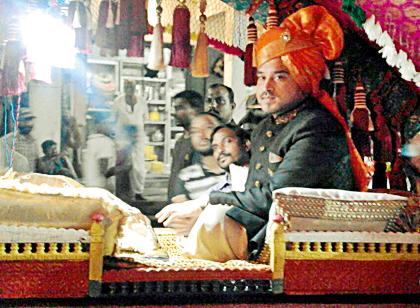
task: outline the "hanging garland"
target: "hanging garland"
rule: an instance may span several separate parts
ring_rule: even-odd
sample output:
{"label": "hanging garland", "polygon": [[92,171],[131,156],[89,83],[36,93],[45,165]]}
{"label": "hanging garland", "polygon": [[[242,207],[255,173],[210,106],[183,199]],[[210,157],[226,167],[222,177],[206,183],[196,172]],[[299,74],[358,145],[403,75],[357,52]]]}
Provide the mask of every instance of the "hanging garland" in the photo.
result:
{"label": "hanging garland", "polygon": [[375,15],[371,15],[362,26],[366,33],[370,41],[375,42],[383,49],[378,50],[386,61],[389,66],[398,68],[402,78],[407,81],[413,81],[420,89],[420,73],[416,71],[415,65],[410,58],[409,60],[406,52],[402,50],[397,51],[394,43],[389,35],[387,31],[383,31],[379,22],[375,22]]}
{"label": "hanging garland", "polygon": [[244,53],[242,49],[238,47],[229,45],[225,43],[221,42],[221,41],[211,37],[208,37],[208,39],[209,45],[210,45],[214,48],[225,53],[243,58]]}

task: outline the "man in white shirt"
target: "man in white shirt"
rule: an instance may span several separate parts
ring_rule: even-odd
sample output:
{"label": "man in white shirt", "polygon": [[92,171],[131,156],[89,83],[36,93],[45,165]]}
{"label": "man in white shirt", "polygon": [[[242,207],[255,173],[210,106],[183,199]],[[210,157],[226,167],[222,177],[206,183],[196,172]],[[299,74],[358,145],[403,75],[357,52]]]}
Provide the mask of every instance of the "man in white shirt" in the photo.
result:
{"label": "man in white shirt", "polygon": [[[12,163],[15,171],[28,172],[34,172],[36,167],[36,162],[39,157],[38,146],[35,138],[31,134],[34,125],[33,121],[34,117],[29,108],[21,107],[19,114],[18,131],[15,136],[15,140],[13,141],[13,133],[10,133],[0,139],[1,152],[0,159],[0,169],[8,169],[10,165]],[[15,150],[13,162],[11,162],[11,151],[13,147],[13,142],[15,143],[14,150]]]}
{"label": "man in white shirt", "polygon": [[146,102],[140,100],[140,97],[136,93],[135,84],[127,80],[124,85],[124,94],[115,100],[113,106],[113,110],[116,121],[117,146],[120,150],[124,145],[124,128],[128,125],[133,125],[137,127],[137,141],[134,145],[134,149],[131,154],[132,164],[132,168],[129,173],[130,179],[131,190],[136,200],[144,200],[143,195],[146,173],[144,153],[145,149],[145,136],[144,123],[146,119],[148,111]]}
{"label": "man in white shirt", "polygon": [[113,193],[115,192],[115,176],[108,177],[107,173],[109,169],[115,166],[116,162],[116,149],[114,141],[109,137],[111,134],[111,129],[112,123],[109,118],[104,119],[99,117],[95,117],[95,124],[96,132],[88,136],[87,144],[86,165],[85,185],[91,187],[98,187],[106,189]]}

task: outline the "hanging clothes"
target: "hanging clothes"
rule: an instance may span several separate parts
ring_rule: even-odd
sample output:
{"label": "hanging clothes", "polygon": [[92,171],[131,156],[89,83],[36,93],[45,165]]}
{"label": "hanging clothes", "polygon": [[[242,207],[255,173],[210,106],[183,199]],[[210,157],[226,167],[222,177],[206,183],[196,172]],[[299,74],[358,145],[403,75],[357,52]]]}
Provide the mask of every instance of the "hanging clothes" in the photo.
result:
{"label": "hanging clothes", "polygon": [[145,0],[119,0],[119,23],[116,27],[117,35],[117,48],[122,49],[129,49],[128,55],[131,56],[143,57],[144,53],[144,37],[147,33],[147,12],[145,2]]}
{"label": "hanging clothes", "polygon": [[88,11],[83,1],[79,0],[75,0],[70,2],[68,10],[67,23],[69,25],[75,30],[75,47],[79,49],[80,52],[85,53],[89,51],[90,47],[90,40],[91,40],[89,32],[89,26],[88,28],[89,22],[88,20],[89,16]]}
{"label": "hanging clothes", "polygon": [[[117,49],[116,38],[116,28],[114,25],[117,9],[118,4],[109,0],[102,0],[99,7],[98,22],[97,29],[95,39],[95,43],[98,47],[103,48],[109,49],[114,51]],[[111,5],[111,9],[110,9],[109,5]]]}

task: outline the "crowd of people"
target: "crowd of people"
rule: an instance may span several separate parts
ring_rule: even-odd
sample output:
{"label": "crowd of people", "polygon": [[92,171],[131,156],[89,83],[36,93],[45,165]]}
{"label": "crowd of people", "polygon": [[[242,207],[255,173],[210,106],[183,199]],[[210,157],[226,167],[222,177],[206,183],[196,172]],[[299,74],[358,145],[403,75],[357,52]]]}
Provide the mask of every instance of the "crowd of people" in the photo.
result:
{"label": "crowd of people", "polygon": [[[365,191],[367,187],[367,170],[350,137],[349,128],[330,95],[319,86],[327,68],[326,60],[337,59],[343,47],[343,33],[337,21],[322,6],[310,6],[290,15],[279,27],[268,30],[260,37],[255,45],[257,72],[256,96],[250,99],[248,113],[237,125],[232,116],[236,105],[232,89],[220,83],[210,86],[205,99],[195,91],[182,91],[172,98],[177,124],[185,129],[175,145],[168,188],[168,205],[155,215],[159,223],[175,229],[184,239],[185,254],[217,261],[257,257],[263,247],[273,190],[286,187],[328,188]],[[145,175],[144,156],[144,123],[146,111],[141,108],[132,85],[127,83],[124,95],[115,101],[113,117],[94,117],[95,131],[87,138],[87,170],[84,181],[87,186],[103,187],[125,198],[143,200]],[[58,154],[56,142],[49,140],[42,142],[44,157],[38,158],[34,139],[30,135],[33,118],[28,110],[22,110],[16,140],[15,162],[23,169],[49,174],[58,174],[80,178],[78,161],[64,152]],[[80,142],[79,133],[67,133],[66,147],[74,154]],[[418,144],[407,147],[407,156],[419,156]],[[110,137],[113,133],[109,121],[116,121],[116,142]]]}

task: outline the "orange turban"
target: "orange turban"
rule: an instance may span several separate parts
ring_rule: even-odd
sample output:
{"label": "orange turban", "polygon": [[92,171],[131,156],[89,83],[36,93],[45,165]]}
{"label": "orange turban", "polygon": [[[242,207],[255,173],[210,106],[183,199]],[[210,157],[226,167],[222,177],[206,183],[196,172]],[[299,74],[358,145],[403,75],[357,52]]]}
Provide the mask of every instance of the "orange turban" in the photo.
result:
{"label": "orange turban", "polygon": [[341,115],[334,100],[323,90],[318,87],[327,69],[325,60],[335,60],[340,54],[344,46],[343,32],[337,20],[322,6],[313,5],[299,10],[285,19],[279,27],[272,28],[260,36],[255,45],[256,62],[257,67],[275,58],[280,57],[281,61],[288,69],[291,76],[303,92],[309,94],[318,99],[341,124],[345,132],[349,149],[352,168],[355,178],[357,188],[362,191],[367,190],[368,179],[367,170],[351,138],[350,131],[346,121]]}
{"label": "orange turban", "polygon": [[304,92],[316,95],[319,89],[319,83],[326,71],[325,59],[332,60],[338,57],[343,47],[343,32],[338,22],[324,7],[315,5],[306,7],[287,17],[280,26],[271,29],[262,34],[256,43],[255,47],[256,57],[256,64],[259,66],[272,59],[280,57],[283,63],[288,69],[293,78]]}

